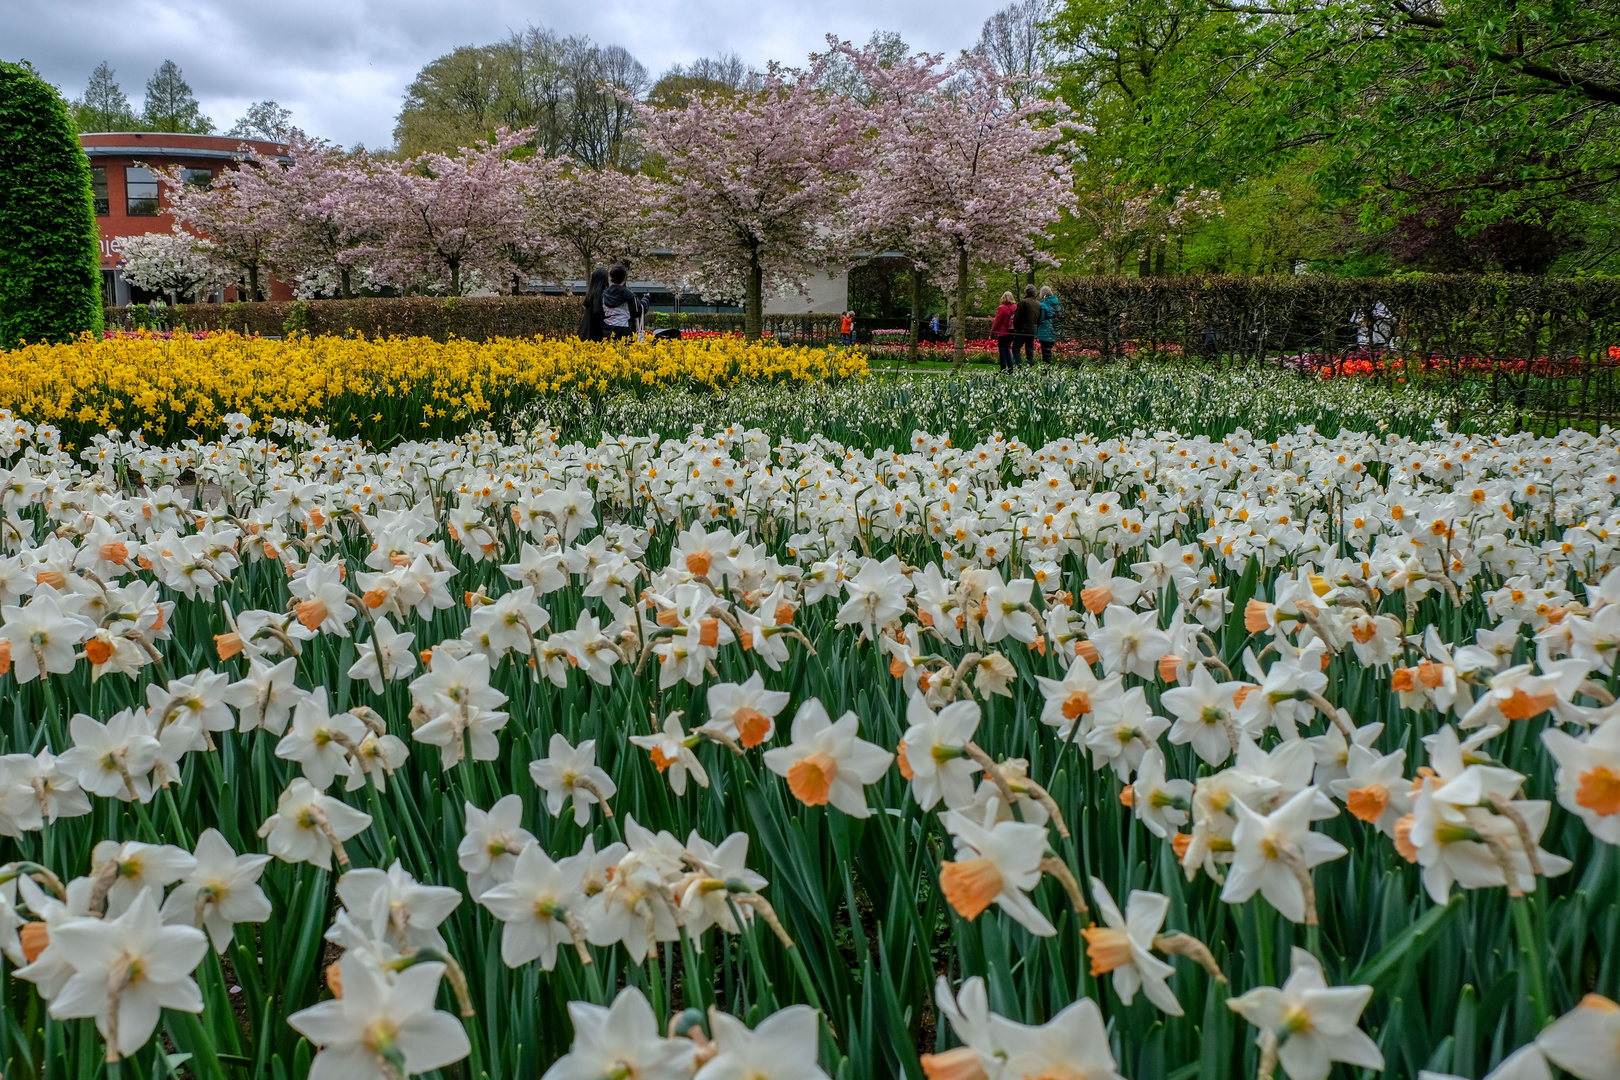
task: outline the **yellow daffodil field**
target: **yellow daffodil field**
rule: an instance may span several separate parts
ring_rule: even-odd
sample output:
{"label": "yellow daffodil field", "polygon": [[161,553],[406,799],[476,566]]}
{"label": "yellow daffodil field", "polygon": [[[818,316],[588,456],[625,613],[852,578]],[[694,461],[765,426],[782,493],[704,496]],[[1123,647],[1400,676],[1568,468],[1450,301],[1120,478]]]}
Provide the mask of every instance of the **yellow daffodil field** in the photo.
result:
{"label": "yellow daffodil field", "polygon": [[619,348],[562,343],[219,338],[39,345],[0,356],[0,1074],[13,1078],[661,1080],[1335,1080],[1620,1077],[1620,442],[1614,432],[1515,435],[1384,390],[1269,375],[1121,369],[879,379],[853,354],[712,340]]}
{"label": "yellow daffodil field", "polygon": [[227,413],[325,423],[335,434],[360,435],[375,445],[456,433],[475,423],[504,423],[526,408],[561,394],[590,400],[614,393],[633,394],[678,386],[714,392],[747,381],[808,381],[859,375],[867,370],[863,353],[745,343],[731,336],[636,345],[549,339],[455,340],[442,343],[427,338],[293,337],[284,341],[219,333],[194,336],[133,334],[56,345],[38,344],[0,353],[0,409],[57,427],[76,446],[104,429],[139,430],[155,446],[191,435],[217,434]]}

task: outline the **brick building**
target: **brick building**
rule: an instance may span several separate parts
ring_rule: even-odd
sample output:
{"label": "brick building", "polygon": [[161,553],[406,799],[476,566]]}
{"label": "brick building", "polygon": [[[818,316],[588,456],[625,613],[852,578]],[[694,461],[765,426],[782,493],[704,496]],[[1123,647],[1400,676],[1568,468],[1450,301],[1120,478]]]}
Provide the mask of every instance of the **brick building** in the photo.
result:
{"label": "brick building", "polygon": [[[79,139],[90,161],[100,239],[100,254],[104,296],[109,307],[144,301],[150,296],[126,283],[119,268],[122,243],[124,238],[173,229],[173,219],[165,210],[166,201],[154,170],[180,165],[188,183],[208,184],[222,169],[237,167],[244,144],[263,156],[285,156],[287,147],[272,143],[222,136],[146,132],[82,134]],[[268,299],[293,299],[289,285],[270,278],[262,287],[268,290]],[[226,288],[222,299],[238,299],[236,288]]]}

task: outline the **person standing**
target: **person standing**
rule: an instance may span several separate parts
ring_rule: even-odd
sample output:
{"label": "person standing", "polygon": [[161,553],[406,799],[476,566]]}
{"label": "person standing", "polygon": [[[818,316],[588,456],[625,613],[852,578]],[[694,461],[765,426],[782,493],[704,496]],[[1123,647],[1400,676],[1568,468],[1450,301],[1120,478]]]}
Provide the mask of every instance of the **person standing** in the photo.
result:
{"label": "person standing", "polygon": [[1042,286],[1039,294],[1040,314],[1037,335],[1042,355],[1043,363],[1050,363],[1057,338],[1055,320],[1061,309],[1060,302],[1049,286]]}
{"label": "person standing", "polygon": [[605,318],[603,304],[603,297],[609,287],[609,274],[605,268],[596,268],[591,273],[587,290],[583,299],[584,310],[579,327],[578,336],[581,340],[592,341],[602,341],[605,336]]}
{"label": "person standing", "polygon": [[842,314],[840,325],[842,343],[846,348],[854,345],[854,320],[852,311],[847,311]]}
{"label": "person standing", "polygon": [[605,335],[609,339],[617,339],[634,336],[636,320],[641,313],[641,302],[630,290],[627,285],[628,272],[625,266],[621,264],[614,267],[609,274],[609,285],[601,295],[601,302]]}
{"label": "person standing", "polygon": [[1034,285],[1025,285],[1022,300],[1017,303],[1012,322],[1012,335],[1011,350],[1013,366],[1018,363],[1020,350],[1024,357],[1024,363],[1032,365],[1034,356],[1034,341],[1040,324],[1041,306]]}
{"label": "person standing", "polygon": [[930,325],[930,335],[929,339],[930,343],[937,343],[940,339],[940,319],[937,312],[931,316]]}
{"label": "person standing", "polygon": [[997,344],[1000,370],[1006,372],[1012,369],[1014,361],[1011,349],[1012,343],[1013,321],[1016,311],[1013,294],[1009,291],[1002,294],[1001,301],[992,322],[991,333]]}

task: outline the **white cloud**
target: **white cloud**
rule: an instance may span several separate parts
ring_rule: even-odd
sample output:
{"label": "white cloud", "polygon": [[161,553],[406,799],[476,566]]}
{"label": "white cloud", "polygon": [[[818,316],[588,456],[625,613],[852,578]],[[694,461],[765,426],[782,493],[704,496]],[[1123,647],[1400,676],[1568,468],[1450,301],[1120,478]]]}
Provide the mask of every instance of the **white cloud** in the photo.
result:
{"label": "white cloud", "polygon": [[138,110],[148,75],[166,58],[177,61],[210,118],[223,130],[254,101],[270,97],[292,110],[300,127],[344,144],[388,145],[404,89],[423,64],[459,45],[488,43],[532,22],[628,48],[655,76],[674,63],[734,50],[755,67],[771,59],[798,64],[831,33],[860,43],[875,30],[897,30],[912,47],[949,53],[974,43],[981,23],[1004,0],[893,0],[879,7],[863,0],[803,0],[762,4],[743,0],[654,0],[546,8],[509,0],[460,3],[441,0],[276,0],[244,4],[236,0],[0,0],[0,24],[7,26],[0,59],[26,58],[70,97],[79,94],[92,67],[106,59]]}

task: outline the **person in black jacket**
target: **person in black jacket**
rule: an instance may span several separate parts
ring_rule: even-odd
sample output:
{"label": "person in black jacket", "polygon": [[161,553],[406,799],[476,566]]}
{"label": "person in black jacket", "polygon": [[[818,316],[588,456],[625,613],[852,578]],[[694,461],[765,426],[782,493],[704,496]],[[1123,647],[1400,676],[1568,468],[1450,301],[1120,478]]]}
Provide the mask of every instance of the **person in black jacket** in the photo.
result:
{"label": "person in black jacket", "polygon": [[1013,366],[1017,366],[1021,349],[1024,357],[1024,363],[1034,364],[1034,340],[1040,324],[1041,308],[1035,285],[1026,285],[1013,315],[1013,333],[1009,336]]}
{"label": "person in black jacket", "polygon": [[609,285],[601,295],[605,335],[609,340],[633,336],[636,326],[644,312],[642,301],[631,292],[627,286],[628,271],[624,264],[612,268],[609,274]]}
{"label": "person in black jacket", "polygon": [[600,341],[605,337],[605,317],[603,305],[603,296],[609,286],[609,276],[606,269],[596,268],[591,274],[587,291],[583,300],[584,307],[578,332],[578,336],[581,340]]}

